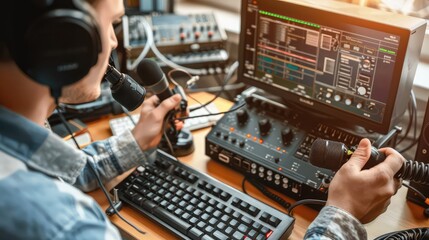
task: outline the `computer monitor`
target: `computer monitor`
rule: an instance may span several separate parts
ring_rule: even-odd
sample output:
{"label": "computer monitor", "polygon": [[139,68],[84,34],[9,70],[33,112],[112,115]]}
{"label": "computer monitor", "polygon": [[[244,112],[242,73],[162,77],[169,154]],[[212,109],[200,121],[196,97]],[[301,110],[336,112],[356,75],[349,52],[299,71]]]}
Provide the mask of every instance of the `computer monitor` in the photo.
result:
{"label": "computer monitor", "polygon": [[242,10],[239,55],[239,77],[246,83],[282,97],[285,103],[303,108],[308,112],[321,113],[325,116],[335,118],[335,124],[350,123],[378,133],[385,134],[397,124],[407,107],[419,58],[426,27],[426,20],[336,1],[322,0],[242,0]]}

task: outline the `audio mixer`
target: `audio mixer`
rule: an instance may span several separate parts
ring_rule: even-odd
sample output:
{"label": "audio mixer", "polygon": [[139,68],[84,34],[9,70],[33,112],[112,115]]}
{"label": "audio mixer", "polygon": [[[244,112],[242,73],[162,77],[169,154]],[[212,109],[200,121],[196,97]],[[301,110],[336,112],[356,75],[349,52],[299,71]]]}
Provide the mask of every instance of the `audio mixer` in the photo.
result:
{"label": "audio mixer", "polygon": [[311,145],[316,138],[328,139],[343,142],[349,146],[358,144],[363,135],[368,138],[376,139],[374,135],[354,129],[351,131],[333,126],[327,121],[321,120],[302,111],[290,108],[285,105],[267,98],[254,88],[250,88],[237,98],[237,101],[233,107],[237,107],[245,101],[246,105],[238,110],[224,115],[212,129],[206,137],[206,155],[240,172],[251,176],[269,186],[295,199],[304,199],[309,198],[326,199],[327,195],[326,191],[334,172],[321,168],[315,167],[308,162]]}
{"label": "audio mixer", "polygon": [[[217,49],[225,49],[225,45],[227,38],[225,30],[219,26],[213,14],[193,14],[188,15],[166,14],[162,15],[142,15],[124,16],[123,20],[124,46],[128,59],[136,59],[146,44],[147,38],[143,24],[144,19],[150,24],[154,39],[154,43],[160,52],[164,54],[168,53],[173,54],[179,54],[191,52],[207,51]],[[149,53],[149,57],[154,56]]]}

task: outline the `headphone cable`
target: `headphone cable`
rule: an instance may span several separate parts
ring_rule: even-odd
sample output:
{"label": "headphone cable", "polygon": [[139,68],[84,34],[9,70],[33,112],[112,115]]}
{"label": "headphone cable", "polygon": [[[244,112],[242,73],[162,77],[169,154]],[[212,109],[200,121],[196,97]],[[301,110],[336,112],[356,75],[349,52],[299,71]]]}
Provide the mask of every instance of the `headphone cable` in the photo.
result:
{"label": "headphone cable", "polygon": [[[118,217],[137,231],[142,234],[146,234],[147,233],[143,231],[138,227],[130,222],[121,215],[114,205],[114,204],[108,193],[101,180],[100,177],[97,172],[93,165],[88,160],[87,162],[95,177],[99,186],[106,197],[108,201],[111,208]],[[65,127],[73,140],[76,146],[79,150],[82,150],[76,140],[73,133],[68,125],[66,120],[59,107],[58,100],[59,99],[55,99],[55,100],[57,107],[58,115],[59,115],[62,122]]]}

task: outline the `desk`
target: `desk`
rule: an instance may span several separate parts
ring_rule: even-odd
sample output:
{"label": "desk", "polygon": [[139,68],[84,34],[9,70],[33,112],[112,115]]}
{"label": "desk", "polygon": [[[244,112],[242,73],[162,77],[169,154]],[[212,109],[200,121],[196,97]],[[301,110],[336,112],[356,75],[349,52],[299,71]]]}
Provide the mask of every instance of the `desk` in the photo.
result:
{"label": "desk", "polygon": [[[423,209],[415,204],[405,200],[407,189],[403,186],[393,198],[392,202],[387,211],[371,223],[366,225],[369,239],[372,239],[385,233],[404,229],[429,226],[429,222],[422,214]],[[202,130],[193,131],[195,150],[191,155],[179,158],[182,162],[200,171],[205,172],[217,179],[237,189],[241,190],[242,175],[219,163],[209,159],[205,154],[204,144],[206,135],[211,128],[201,129]],[[141,215],[131,208],[125,205],[121,212],[124,217],[148,233],[143,236],[116,216],[110,218],[115,225],[131,238],[142,239],[179,239],[173,235],[156,223]],[[294,215],[296,219],[294,229],[290,239],[303,239],[306,229],[311,222],[317,215],[317,211],[305,206],[301,206],[294,210]],[[87,123],[94,140],[99,140],[111,136],[111,132],[108,124],[109,118],[105,118],[92,123]],[[284,210],[281,206],[264,196],[249,184],[247,184],[246,188],[250,195],[284,212]],[[108,202],[100,189],[89,194],[101,205],[102,209],[108,208]],[[223,99],[218,99],[214,102],[220,111],[224,111],[229,109],[232,103]],[[210,100],[212,95],[205,93],[197,93],[192,96],[202,102]],[[107,184],[107,188],[110,189],[129,174],[125,173]],[[283,195],[284,199],[290,202],[295,201]]]}

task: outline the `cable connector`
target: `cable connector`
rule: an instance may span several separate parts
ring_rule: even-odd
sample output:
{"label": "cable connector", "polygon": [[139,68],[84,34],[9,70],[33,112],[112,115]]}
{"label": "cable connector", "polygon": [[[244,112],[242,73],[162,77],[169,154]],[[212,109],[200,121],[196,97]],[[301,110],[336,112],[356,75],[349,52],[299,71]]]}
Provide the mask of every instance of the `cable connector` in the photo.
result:
{"label": "cable connector", "polygon": [[113,215],[117,213],[115,212],[119,212],[122,208],[122,201],[119,200],[118,194],[118,190],[119,189],[115,188],[113,190],[114,197],[113,195],[113,207],[112,205],[107,208],[105,212],[108,216],[112,216]]}
{"label": "cable connector", "polygon": [[192,86],[199,80],[199,76],[197,75],[193,76],[186,82],[186,84],[188,87]]}

